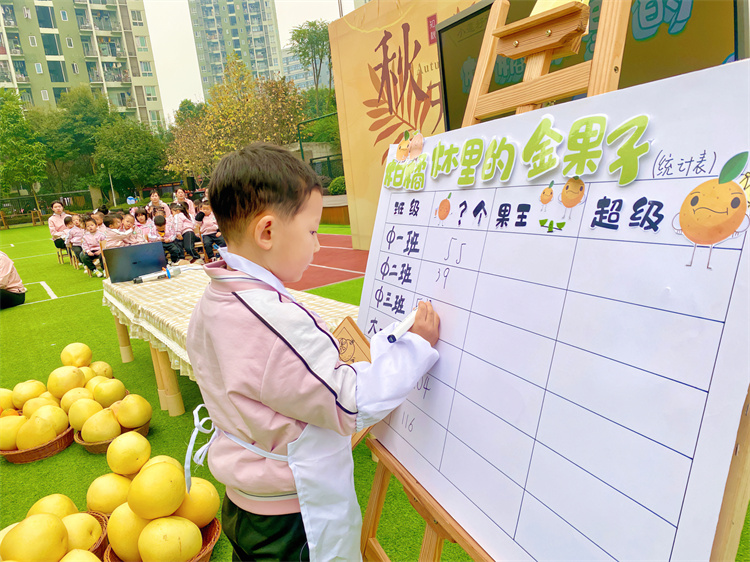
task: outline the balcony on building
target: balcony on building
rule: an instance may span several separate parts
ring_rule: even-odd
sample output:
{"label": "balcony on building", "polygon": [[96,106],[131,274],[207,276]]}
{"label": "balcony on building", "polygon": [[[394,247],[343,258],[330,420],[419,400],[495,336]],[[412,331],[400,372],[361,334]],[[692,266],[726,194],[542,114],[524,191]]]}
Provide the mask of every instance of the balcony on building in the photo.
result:
{"label": "balcony on building", "polygon": [[73,0],[75,4],[84,4],[84,5],[88,3],[88,1],[86,0]]}
{"label": "balcony on building", "polygon": [[2,17],[5,27],[17,27],[17,21],[15,15],[14,7],[11,5],[2,4],[4,5],[0,5],[0,14],[2,14]]}
{"label": "balcony on building", "polygon": [[98,72],[91,72],[91,70],[88,74],[89,78],[89,82],[94,83],[99,83],[103,82],[101,76]]}
{"label": "balcony on building", "polygon": [[84,54],[85,57],[96,57],[98,56],[96,51],[92,46],[90,42],[86,41],[82,41],[82,47]]}
{"label": "balcony on building", "polygon": [[23,56],[24,52],[21,46],[20,37],[18,33],[7,33],[8,43],[8,51],[11,56]]}
{"label": "balcony on building", "polygon": [[79,29],[79,30],[84,31],[92,31],[93,27],[91,23],[88,19],[77,17],[77,21]]}
{"label": "balcony on building", "polygon": [[136,108],[135,100],[132,97],[130,93],[120,92],[110,96],[109,100],[111,105],[121,112],[132,110]]}
{"label": "balcony on building", "polygon": [[5,61],[0,61],[0,83],[12,83],[12,76],[9,64]]}
{"label": "balcony on building", "polygon": [[40,29],[56,29],[57,25],[55,17],[55,13],[53,8],[49,6],[40,6],[35,6],[37,18]]}
{"label": "balcony on building", "polygon": [[122,28],[114,13],[92,8],[92,23],[96,32],[121,32]]}

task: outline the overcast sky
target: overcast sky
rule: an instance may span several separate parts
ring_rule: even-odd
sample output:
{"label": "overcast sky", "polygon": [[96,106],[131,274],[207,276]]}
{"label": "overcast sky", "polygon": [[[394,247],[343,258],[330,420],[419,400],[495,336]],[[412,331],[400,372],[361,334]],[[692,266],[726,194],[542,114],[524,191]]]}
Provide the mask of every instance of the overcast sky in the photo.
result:
{"label": "overcast sky", "polygon": [[[187,0],[144,0],[161,96],[165,115],[168,121],[173,121],[173,115],[182,100],[187,98],[196,101],[203,101],[203,96],[195,45],[193,40],[189,9]],[[331,21],[339,17],[338,0],[276,0],[277,19],[280,29],[281,48],[287,45],[292,28],[309,20],[320,19]],[[353,0],[342,0],[344,15],[354,9]]]}

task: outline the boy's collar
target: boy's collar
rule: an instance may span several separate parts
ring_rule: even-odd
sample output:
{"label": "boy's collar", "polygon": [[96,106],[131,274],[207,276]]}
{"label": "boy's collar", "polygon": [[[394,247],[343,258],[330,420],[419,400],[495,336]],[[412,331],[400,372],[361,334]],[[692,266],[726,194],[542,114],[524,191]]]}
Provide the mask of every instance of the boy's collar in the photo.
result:
{"label": "boy's collar", "polygon": [[292,301],[296,301],[284,286],[282,282],[271,272],[257,264],[241,256],[231,253],[224,247],[219,247],[218,251],[228,266],[232,268],[243,272],[258,280],[263,282],[270,286],[277,291],[291,299]]}

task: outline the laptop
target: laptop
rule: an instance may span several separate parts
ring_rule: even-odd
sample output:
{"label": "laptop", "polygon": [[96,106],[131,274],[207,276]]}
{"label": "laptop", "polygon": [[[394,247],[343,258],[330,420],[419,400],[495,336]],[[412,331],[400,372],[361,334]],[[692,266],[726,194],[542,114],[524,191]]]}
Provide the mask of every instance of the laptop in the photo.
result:
{"label": "laptop", "polygon": [[142,244],[106,249],[102,252],[106,261],[111,283],[130,281],[139,276],[160,271],[167,265],[163,246],[161,242]]}

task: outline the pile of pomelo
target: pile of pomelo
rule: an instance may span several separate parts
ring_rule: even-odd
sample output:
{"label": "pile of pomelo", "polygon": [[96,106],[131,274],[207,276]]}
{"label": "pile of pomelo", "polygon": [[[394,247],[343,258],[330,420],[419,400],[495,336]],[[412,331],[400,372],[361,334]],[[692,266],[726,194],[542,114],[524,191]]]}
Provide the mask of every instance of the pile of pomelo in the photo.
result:
{"label": "pile of pomelo", "polygon": [[151,448],[147,439],[135,432],[128,432],[114,439],[107,450],[107,461],[112,472],[99,477],[92,482],[87,493],[87,509],[109,514],[108,535],[110,546],[116,555],[125,562],[184,562],[196,556],[202,548],[201,528],[209,524],[215,517],[220,505],[220,498],[214,486],[205,479],[192,478],[191,490],[187,494],[183,466],[172,457],[162,455],[149,459]]}
{"label": "pile of pomelo", "polygon": [[80,432],[84,441],[94,442],[112,439],[122,432],[142,426],[151,419],[152,409],[149,403],[140,395],[128,394],[123,382],[114,378],[111,366],[103,361],[92,362],[92,350],[83,343],[72,343],[64,348],[61,355],[63,365],[50,373],[46,385],[38,380],[28,380],[18,384],[11,390],[0,387],[0,450],[8,451],[29,449],[47,443],[66,431],[70,425]]}
{"label": "pile of pomelo", "polygon": [[98,542],[102,534],[102,526],[98,519],[86,512],[80,512],[71,499],[62,494],[53,494],[40,499],[31,507],[24,520],[13,524],[0,531],[0,560],[27,561],[51,561],[74,562],[99,561],[98,557],[90,551]]}

